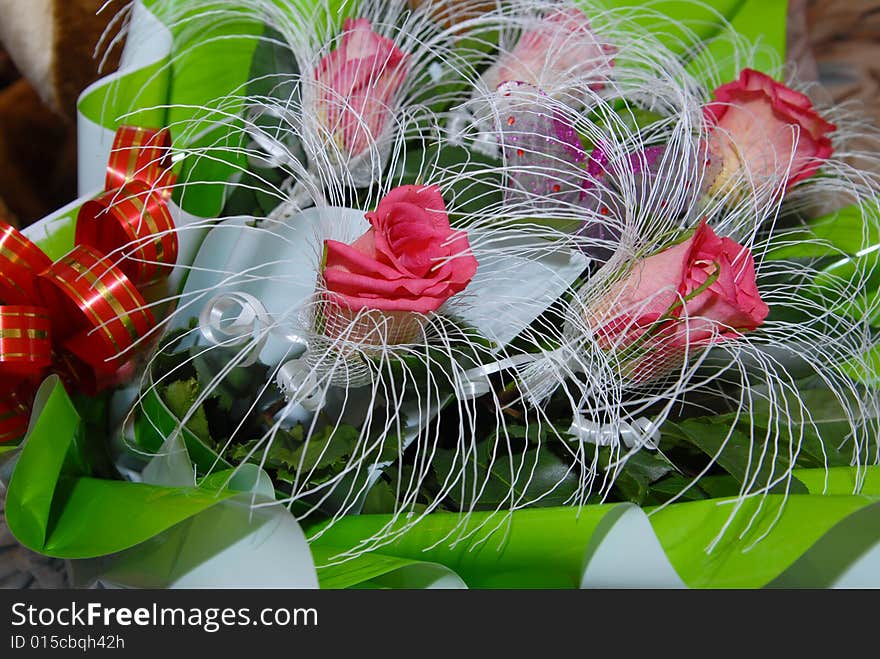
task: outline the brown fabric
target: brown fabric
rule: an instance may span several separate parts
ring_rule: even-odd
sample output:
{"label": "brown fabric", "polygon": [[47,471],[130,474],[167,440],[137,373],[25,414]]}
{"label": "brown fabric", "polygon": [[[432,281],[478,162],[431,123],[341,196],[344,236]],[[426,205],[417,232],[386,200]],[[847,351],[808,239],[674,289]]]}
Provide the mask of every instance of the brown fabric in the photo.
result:
{"label": "brown fabric", "polygon": [[72,124],[60,118],[43,104],[37,93],[26,80],[19,79],[0,93],[0,198],[11,214],[22,225],[32,222],[64,204],[75,196],[76,151]]}
{"label": "brown fabric", "polygon": [[93,57],[96,45],[109,22],[125,4],[125,0],[114,0],[99,14],[95,14],[105,0],[53,0],[52,15],[44,18],[54,22],[54,43],[46,45],[52,48],[51,90],[42,90],[43,96],[53,100],[52,108],[45,105],[28,81],[20,79],[13,63],[0,47],[0,210],[14,223],[24,226],[38,220],[76,197],[76,100],[82,89],[102,75],[113,71],[117,66],[121,49],[118,45],[111,52],[103,72],[99,72],[100,58]]}
{"label": "brown fabric", "polygon": [[810,31],[807,22],[807,7],[810,0],[789,0],[788,12],[786,48],[786,69],[795,78],[804,82],[817,82],[819,77],[817,65],[810,40]]}
{"label": "brown fabric", "polygon": [[498,7],[499,2],[504,0],[485,0],[479,3],[472,0],[408,0],[408,6],[413,9],[426,5],[434,5],[433,17],[446,27],[450,27],[463,21],[477,17],[484,13],[492,11]]}
{"label": "brown fabric", "polygon": [[14,64],[6,51],[0,48],[0,89],[4,88],[19,78],[20,76]]}
{"label": "brown fabric", "polygon": [[817,63],[819,80],[829,92],[835,102],[854,101],[854,106],[866,114],[875,126],[880,124],[880,0],[807,0],[805,16],[809,37],[809,45]]}
{"label": "brown fabric", "polygon": [[[111,20],[127,3],[123,0],[113,0],[98,14],[105,0],[53,0],[53,19],[55,25],[51,77],[57,109],[70,118],[74,118],[76,100],[81,91],[100,76],[113,71],[117,67],[121,48],[113,48],[103,71],[99,71],[101,51],[95,58],[95,49],[104,31]],[[111,43],[113,39],[106,39],[105,44]]]}

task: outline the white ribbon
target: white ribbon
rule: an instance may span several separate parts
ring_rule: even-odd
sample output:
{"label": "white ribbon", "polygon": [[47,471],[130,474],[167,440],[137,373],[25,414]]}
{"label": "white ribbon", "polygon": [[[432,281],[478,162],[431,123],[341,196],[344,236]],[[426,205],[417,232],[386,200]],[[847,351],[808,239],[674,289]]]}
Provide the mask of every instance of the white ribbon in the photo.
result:
{"label": "white ribbon", "polygon": [[[238,292],[215,295],[203,308],[199,317],[199,328],[203,337],[212,344],[233,347],[241,346],[253,342],[245,358],[236,365],[244,367],[255,364],[268,338],[269,333],[274,324],[273,320],[260,301],[250,294]],[[230,312],[236,317],[229,321]]]}
{"label": "white ribbon", "polygon": [[453,111],[448,120],[449,143],[459,146],[465,146],[467,136],[472,126],[477,129],[467,142],[468,148],[483,155],[496,159],[500,157],[500,149],[495,131],[493,129],[493,123],[482,122],[482,126],[468,108],[460,107]]}
{"label": "white ribbon", "polygon": [[473,399],[489,393],[492,388],[487,376],[518,365],[533,363],[547,357],[546,353],[534,354],[529,353],[515,356],[470,369],[464,372],[461,380],[457,382],[455,386],[457,398],[461,400]]}
{"label": "white ribbon", "polygon": [[569,433],[582,442],[590,443],[599,446],[616,446],[622,443],[628,448],[645,448],[651,450],[657,450],[660,438],[660,427],[653,421],[645,417],[640,417],[631,423],[621,420],[615,424],[601,424],[590,420],[579,414],[574,417]]}
{"label": "white ribbon", "polygon": [[291,162],[290,149],[279,139],[270,135],[257,124],[257,120],[265,115],[281,120],[289,124],[293,124],[292,113],[267,106],[251,106],[248,113],[248,119],[245,123],[245,131],[251,138],[254,144],[264,152],[265,157],[261,158],[264,162],[265,167],[274,169]]}
{"label": "white ribbon", "polygon": [[[289,343],[303,346],[307,352],[309,345],[307,340],[292,330],[286,330],[280,326],[257,298],[247,293],[233,292],[214,296],[204,307],[199,318],[199,328],[203,337],[212,344],[234,347],[252,343],[245,358],[236,366],[245,367],[256,363],[270,334],[280,336]],[[279,368],[276,377],[276,384],[288,400],[294,399],[307,409],[314,411],[323,404],[327,387],[320,385],[304,354],[299,357],[288,361]]]}
{"label": "white ribbon", "polygon": [[572,359],[568,353],[561,348],[549,352],[521,354],[467,370],[460,381],[456,383],[456,396],[461,400],[473,399],[489,393],[492,389],[488,376],[506,369],[518,366],[526,366],[519,374],[521,388],[528,393],[532,400],[539,401],[551,394],[559,384],[559,370],[574,372],[581,370],[579,362]]}
{"label": "white ribbon", "polygon": [[287,362],[280,367],[276,376],[276,384],[288,400],[295,400],[306,409],[310,411],[315,411],[323,405],[327,388],[319,383],[312,368],[308,364],[305,356]]}

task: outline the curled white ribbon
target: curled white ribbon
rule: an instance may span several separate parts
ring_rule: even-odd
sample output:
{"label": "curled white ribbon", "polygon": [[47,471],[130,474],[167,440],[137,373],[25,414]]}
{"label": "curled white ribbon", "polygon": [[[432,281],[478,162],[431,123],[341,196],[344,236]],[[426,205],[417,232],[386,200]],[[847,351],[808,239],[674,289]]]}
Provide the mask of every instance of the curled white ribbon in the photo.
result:
{"label": "curled white ribbon", "polygon": [[[242,361],[237,366],[250,366],[256,362],[268,338],[269,333],[274,324],[273,319],[259,300],[248,293],[234,292],[215,295],[203,308],[199,317],[199,328],[203,337],[212,344],[230,347],[236,347],[252,343],[251,347]],[[230,321],[230,315],[234,316]]]}
{"label": "curled white ribbon", "polygon": [[[204,307],[199,318],[199,328],[203,337],[212,344],[230,347],[237,347],[250,344],[247,354],[236,366],[245,367],[256,363],[270,335],[277,335],[292,344],[302,346],[307,352],[309,345],[308,341],[290,328],[282,328],[255,296],[241,292],[231,292],[214,296]],[[314,411],[324,402],[326,387],[320,385],[304,354],[299,357],[288,361],[279,368],[276,377],[276,384],[288,400],[294,399],[308,409]]]}
{"label": "curled white ribbon", "polygon": [[631,423],[621,420],[615,424],[602,424],[588,419],[578,414],[574,418],[568,432],[580,441],[601,446],[615,446],[622,443],[628,448],[645,448],[651,450],[657,450],[660,438],[660,428],[654,421],[645,417],[640,417]]}
{"label": "curled white ribbon", "polygon": [[304,356],[297,359],[291,360],[282,365],[279,369],[276,376],[276,384],[288,400],[295,400],[307,410],[315,411],[323,405],[326,393],[326,387],[321,385],[316,378],[314,371],[307,362],[306,357]]}
{"label": "curled white ribbon", "polygon": [[[499,158],[500,150],[495,132],[492,124],[485,121],[479,122],[468,108],[460,107],[453,111],[448,120],[448,131],[450,144],[461,146],[466,145],[472,150],[492,158]],[[469,132],[474,133],[468,136]],[[475,126],[476,130],[472,130]]]}

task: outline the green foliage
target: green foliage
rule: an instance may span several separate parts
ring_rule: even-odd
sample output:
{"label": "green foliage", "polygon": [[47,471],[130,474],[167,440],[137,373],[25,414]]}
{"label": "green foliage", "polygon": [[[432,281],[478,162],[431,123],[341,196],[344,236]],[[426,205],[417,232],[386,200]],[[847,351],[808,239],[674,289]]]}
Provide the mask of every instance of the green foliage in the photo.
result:
{"label": "green foliage", "polygon": [[[788,448],[784,446],[775,447],[765,440],[763,430],[754,430],[754,436],[746,429],[730,425],[736,418],[726,415],[665,423],[663,437],[665,442],[686,442],[699,449],[711,458],[715,459],[720,467],[739,482],[749,484],[751,490],[762,486],[786,473],[791,464],[788,460]],[[796,482],[792,490],[806,492],[806,488]],[[782,491],[786,487],[784,481],[772,491]],[[772,454],[774,450],[780,451],[776,456]]]}
{"label": "green foliage", "polygon": [[659,453],[642,450],[630,457],[626,462],[621,472],[615,482],[615,487],[623,499],[641,505],[663,499],[664,489],[656,489],[656,484],[665,483],[667,493],[669,488],[669,481],[663,478],[676,469],[663,455]]}
{"label": "green foliage", "polygon": [[443,178],[452,182],[445,199],[450,212],[450,218],[453,222],[457,217],[474,213],[479,214],[485,207],[497,205],[501,200],[501,186],[499,161],[488,156],[457,146],[446,146],[442,149],[435,144],[426,150],[415,148],[408,150],[407,156],[392,177],[403,185],[408,184],[420,184],[427,180],[431,179],[435,170],[447,171]]}
{"label": "green foliage", "polygon": [[515,502],[522,503],[541,497],[531,505],[538,507],[562,505],[571,501],[578,489],[578,480],[576,472],[560,458],[545,447],[527,449],[511,457],[506,447],[485,441],[477,445],[476,453],[465,460],[453,450],[437,450],[434,459],[434,467],[438,484],[449,478],[456,479],[460,473],[464,478],[450,491],[449,498],[458,508],[474,506],[476,510],[489,510]]}
{"label": "green foliage", "polygon": [[185,426],[198,437],[206,442],[213,443],[208,426],[208,421],[203,406],[194,404],[200,394],[199,382],[194,377],[186,380],[175,380],[161,390],[163,399],[171,411],[179,420],[189,416]]}

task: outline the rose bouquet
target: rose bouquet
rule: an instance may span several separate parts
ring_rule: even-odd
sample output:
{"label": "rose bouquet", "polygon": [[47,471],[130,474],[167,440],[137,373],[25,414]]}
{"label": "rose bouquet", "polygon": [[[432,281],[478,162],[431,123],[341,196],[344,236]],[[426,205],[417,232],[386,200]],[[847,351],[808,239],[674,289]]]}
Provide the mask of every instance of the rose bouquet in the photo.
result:
{"label": "rose bouquet", "polygon": [[[777,75],[779,50],[754,48],[737,29],[764,11],[778,29],[781,17],[752,3],[714,9],[690,3],[678,11],[550,2],[361,2],[156,0],[131,6],[127,62],[118,76],[86,93],[81,102],[85,199],[23,235],[6,228],[2,244],[2,370],[9,527],[22,543],[42,553],[73,559],[77,581],[138,585],[316,585],[324,587],[414,585],[527,586],[613,584],[716,586],[823,585],[867,578],[852,557],[875,544],[878,483],[876,316],[876,156],[847,150],[848,135],[871,132],[840,108],[823,108]],[[816,550],[835,556],[823,571],[808,571]],[[142,41],[167,32],[165,48]]]}

